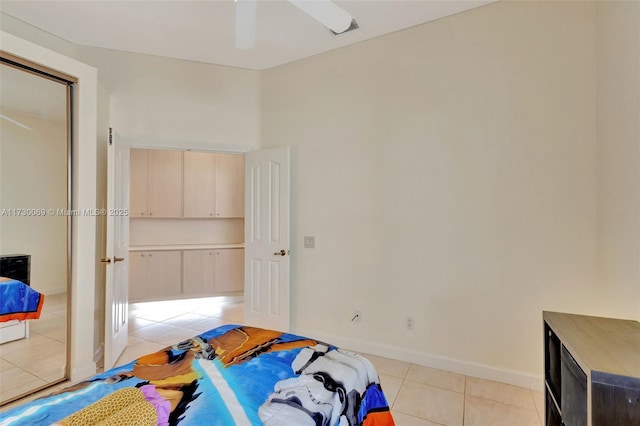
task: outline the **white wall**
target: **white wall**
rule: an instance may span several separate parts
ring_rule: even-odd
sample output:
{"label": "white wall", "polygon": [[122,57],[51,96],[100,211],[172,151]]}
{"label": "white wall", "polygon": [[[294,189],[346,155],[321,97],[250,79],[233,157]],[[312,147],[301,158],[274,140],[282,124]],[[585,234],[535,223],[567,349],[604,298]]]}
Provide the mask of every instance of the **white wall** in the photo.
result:
{"label": "white wall", "polygon": [[80,47],[79,58],[99,69],[99,79],[110,93],[110,120],[112,126],[124,140],[134,146],[243,151],[258,145],[260,128],[258,72],[227,67],[103,49]]}
{"label": "white wall", "polygon": [[[50,209],[68,210],[67,179],[67,132],[66,123],[47,120],[37,116],[28,115],[15,110],[10,111],[4,110],[2,112],[33,130],[27,130],[7,121],[0,122],[0,181],[2,185],[0,193],[0,209],[37,209],[43,211]],[[45,294],[67,293],[67,216],[51,214],[35,216],[16,216],[3,214],[0,218],[0,254],[22,253],[31,255],[31,286],[38,291]],[[66,86],[51,81],[51,93],[59,102],[60,108],[66,109]],[[41,78],[33,75],[33,79]]]}
{"label": "white wall", "polygon": [[[596,191],[595,3],[580,2],[500,2],[444,19],[266,71],[262,75],[263,146],[290,145],[292,149],[292,324],[299,332],[338,337],[346,344],[423,363],[533,386],[540,385],[542,358],[542,309],[587,313],[597,310],[603,293],[597,282]],[[304,235],[316,235],[316,249],[303,249]],[[362,310],[362,323],[349,323],[354,309]],[[415,317],[415,330],[404,329],[408,316]]]}
{"label": "white wall", "polygon": [[244,242],[244,220],[235,218],[227,219],[157,219],[131,218],[130,223],[130,245],[205,244],[219,243],[223,244]]}
{"label": "white wall", "polygon": [[597,90],[598,102],[598,127],[599,215],[599,258],[602,262],[601,281],[603,297],[601,302],[612,315],[640,319],[640,2],[607,2],[597,2],[598,58]]}

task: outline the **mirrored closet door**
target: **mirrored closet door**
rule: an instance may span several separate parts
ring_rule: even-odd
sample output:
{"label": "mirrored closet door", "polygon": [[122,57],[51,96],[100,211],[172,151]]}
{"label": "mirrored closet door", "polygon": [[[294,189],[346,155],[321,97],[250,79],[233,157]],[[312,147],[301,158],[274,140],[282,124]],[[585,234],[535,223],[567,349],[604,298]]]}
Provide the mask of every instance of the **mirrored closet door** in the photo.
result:
{"label": "mirrored closet door", "polygon": [[70,223],[71,93],[74,84],[58,74],[0,52],[0,219],[0,339],[0,406],[22,396],[68,379],[70,250]]}

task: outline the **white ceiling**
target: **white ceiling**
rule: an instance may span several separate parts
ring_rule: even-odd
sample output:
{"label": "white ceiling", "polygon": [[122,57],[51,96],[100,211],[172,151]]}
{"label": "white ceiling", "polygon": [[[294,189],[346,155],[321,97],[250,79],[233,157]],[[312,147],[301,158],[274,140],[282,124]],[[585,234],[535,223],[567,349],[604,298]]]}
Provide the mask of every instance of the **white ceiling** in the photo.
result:
{"label": "white ceiling", "polygon": [[76,44],[141,53],[250,69],[261,70],[424,23],[490,3],[496,0],[338,0],[334,1],[353,15],[361,28],[335,36],[325,27],[285,0],[258,0],[257,8],[256,43],[252,50],[239,50],[235,48],[235,5],[233,0],[176,0],[168,1],[146,0],[131,1],[113,0],[49,0],[45,1],[1,0],[0,7],[2,12]]}

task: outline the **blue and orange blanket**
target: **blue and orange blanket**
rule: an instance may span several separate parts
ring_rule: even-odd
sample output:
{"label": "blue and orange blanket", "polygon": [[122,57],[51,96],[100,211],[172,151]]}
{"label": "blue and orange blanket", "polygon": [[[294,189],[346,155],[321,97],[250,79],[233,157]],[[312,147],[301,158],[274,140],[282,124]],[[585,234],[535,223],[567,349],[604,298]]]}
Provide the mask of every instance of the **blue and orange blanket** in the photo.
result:
{"label": "blue and orange blanket", "polygon": [[16,320],[39,319],[44,301],[44,295],[34,290],[29,286],[17,280],[8,278],[0,277],[0,322],[6,322],[12,320]]}
{"label": "blue and orange blanket", "polygon": [[395,425],[373,364],[362,356],[315,340],[292,334],[247,326],[227,325],[206,332],[69,387],[0,414],[0,425],[91,425],[104,421],[110,424],[161,425],[204,425],[353,426],[372,426]]}

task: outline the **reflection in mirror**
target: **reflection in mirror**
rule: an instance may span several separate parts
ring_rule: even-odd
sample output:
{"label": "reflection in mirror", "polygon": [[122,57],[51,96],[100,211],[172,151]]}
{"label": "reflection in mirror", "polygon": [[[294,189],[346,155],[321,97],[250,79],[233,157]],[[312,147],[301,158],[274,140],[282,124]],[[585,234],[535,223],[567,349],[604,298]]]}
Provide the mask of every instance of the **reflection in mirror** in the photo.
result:
{"label": "reflection in mirror", "polygon": [[0,66],[0,212],[0,277],[0,329],[0,405],[22,396],[68,378],[68,278],[69,256],[68,248],[69,170],[69,85],[3,62]]}

